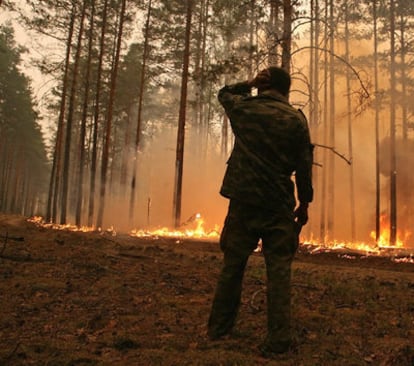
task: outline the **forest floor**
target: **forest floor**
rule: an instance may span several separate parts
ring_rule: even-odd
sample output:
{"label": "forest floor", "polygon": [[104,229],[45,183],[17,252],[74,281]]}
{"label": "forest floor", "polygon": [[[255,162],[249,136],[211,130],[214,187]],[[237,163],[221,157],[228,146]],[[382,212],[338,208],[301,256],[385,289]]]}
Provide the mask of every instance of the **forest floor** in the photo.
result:
{"label": "forest floor", "polygon": [[346,256],[333,253],[312,254],[301,248],[293,264],[292,308],[295,345],[288,353],[269,359],[261,357],[257,348],[266,332],[265,273],[262,255],[257,252],[250,258],[244,281],[242,304],[234,336],[221,341],[209,341],[206,336],[206,325],[222,257],[217,243],[199,241],[163,239],[143,239],[129,236],[52,230],[37,226],[21,217],[0,215],[0,365],[163,365],[299,365],[310,366],[333,365],[414,366],[414,264],[398,263],[387,257]]}

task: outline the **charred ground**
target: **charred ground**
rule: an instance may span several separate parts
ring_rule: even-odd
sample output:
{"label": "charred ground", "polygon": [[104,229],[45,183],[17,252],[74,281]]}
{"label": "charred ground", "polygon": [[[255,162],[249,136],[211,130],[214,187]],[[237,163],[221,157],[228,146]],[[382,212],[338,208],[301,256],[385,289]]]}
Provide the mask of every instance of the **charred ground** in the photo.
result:
{"label": "charred ground", "polygon": [[243,302],[234,336],[223,341],[210,342],[205,336],[206,323],[217,278],[221,265],[221,254],[216,243],[133,238],[127,235],[118,235],[57,231],[38,227],[21,217],[0,215],[0,365],[297,365],[371,365],[414,366],[414,264],[394,263],[389,258],[363,257],[343,258],[334,253],[311,254],[300,251],[293,264],[293,327],[296,345],[292,351],[273,360],[261,358],[256,348],[265,335],[266,316],[264,263],[260,254],[254,254],[249,261],[244,283]]}

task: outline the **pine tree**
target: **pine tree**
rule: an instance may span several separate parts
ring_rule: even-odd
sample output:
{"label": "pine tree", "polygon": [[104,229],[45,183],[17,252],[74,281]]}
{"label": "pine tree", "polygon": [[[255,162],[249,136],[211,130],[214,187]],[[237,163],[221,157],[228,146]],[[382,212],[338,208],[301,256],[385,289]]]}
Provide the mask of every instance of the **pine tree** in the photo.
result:
{"label": "pine tree", "polygon": [[48,167],[46,155],[46,151],[41,132],[28,78],[20,71],[21,55],[24,50],[16,45],[13,28],[9,25],[0,26],[0,87],[0,157],[0,211],[16,213],[28,216],[41,213],[41,203],[45,198],[46,179],[48,172]]}

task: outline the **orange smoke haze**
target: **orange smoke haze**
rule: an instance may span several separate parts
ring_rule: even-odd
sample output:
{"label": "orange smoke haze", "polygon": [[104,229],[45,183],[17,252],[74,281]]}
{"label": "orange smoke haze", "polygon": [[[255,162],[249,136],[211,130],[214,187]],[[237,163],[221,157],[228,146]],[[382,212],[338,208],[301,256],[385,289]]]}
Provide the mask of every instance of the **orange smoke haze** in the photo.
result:
{"label": "orange smoke haze", "polygon": [[[105,223],[112,225],[122,231],[129,231],[133,229],[151,229],[173,226],[173,189],[175,161],[176,135],[176,129],[168,126],[155,133],[151,140],[145,146],[138,158],[136,203],[134,219],[130,222],[128,214],[130,187],[123,187],[125,194],[118,194],[108,199],[108,209],[106,210]],[[217,225],[222,226],[227,206],[227,201],[219,195],[219,191],[227,157],[220,156],[218,141],[211,143],[209,148],[206,152],[189,127],[186,132],[186,139],[184,153],[184,166],[181,223],[186,223],[195,213],[200,213],[203,218],[206,230],[213,230]],[[126,181],[130,182],[130,178]]]}

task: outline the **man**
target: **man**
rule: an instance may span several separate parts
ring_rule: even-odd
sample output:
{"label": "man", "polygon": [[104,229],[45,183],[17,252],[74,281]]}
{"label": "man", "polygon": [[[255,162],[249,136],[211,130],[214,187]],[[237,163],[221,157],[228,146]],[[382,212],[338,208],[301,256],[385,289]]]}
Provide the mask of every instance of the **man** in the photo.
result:
{"label": "man", "polygon": [[[230,200],[228,212],[220,238],[220,245],[224,255],[224,264],[219,278],[208,324],[208,334],[211,339],[217,339],[230,333],[234,325],[240,303],[243,275],[248,258],[261,238],[267,273],[267,306],[268,328],[267,336],[260,348],[264,356],[286,352],[291,345],[290,322],[290,286],[291,264],[298,245],[298,236],[300,229],[308,220],[308,204],[312,201],[313,193],[311,174],[313,157],[308,127],[304,115],[289,104],[288,97],[291,82],[290,75],[279,67],[270,67],[258,73],[253,80],[223,87],[219,92],[218,98],[230,120],[235,139],[234,147],[230,157],[220,193]],[[252,87],[257,88],[257,96],[250,96]],[[299,203],[297,209],[294,189],[295,183]],[[294,182],[291,178],[295,172]]]}

